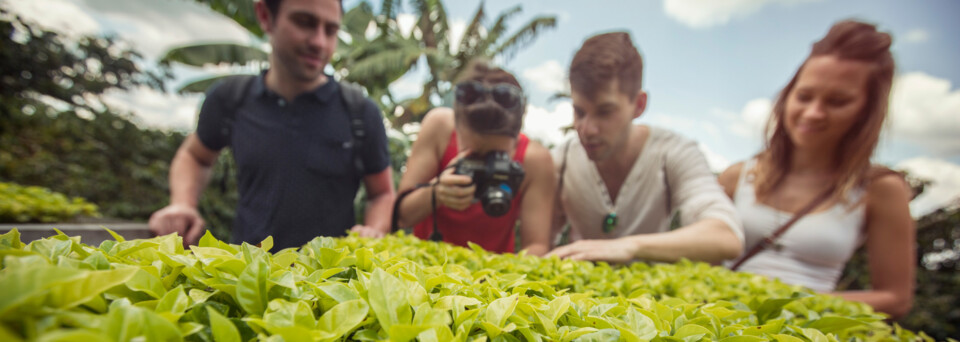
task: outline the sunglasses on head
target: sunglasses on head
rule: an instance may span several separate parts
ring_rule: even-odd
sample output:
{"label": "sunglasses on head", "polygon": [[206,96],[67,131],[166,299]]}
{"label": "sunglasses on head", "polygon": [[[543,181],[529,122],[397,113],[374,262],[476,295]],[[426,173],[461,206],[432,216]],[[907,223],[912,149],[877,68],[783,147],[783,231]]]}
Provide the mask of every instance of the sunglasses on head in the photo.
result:
{"label": "sunglasses on head", "polygon": [[482,101],[486,99],[488,95],[492,96],[493,100],[503,108],[509,110],[513,110],[522,107],[524,100],[522,92],[519,88],[513,85],[501,83],[490,86],[489,87],[478,81],[465,81],[456,85],[455,92],[455,97],[457,102],[464,105],[468,105]]}

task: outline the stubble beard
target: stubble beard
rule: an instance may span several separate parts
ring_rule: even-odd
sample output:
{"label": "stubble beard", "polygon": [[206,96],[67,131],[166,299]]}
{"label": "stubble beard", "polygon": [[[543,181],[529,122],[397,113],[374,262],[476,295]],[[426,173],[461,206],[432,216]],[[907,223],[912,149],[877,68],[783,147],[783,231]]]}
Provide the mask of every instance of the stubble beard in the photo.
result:
{"label": "stubble beard", "polygon": [[299,50],[296,50],[289,53],[283,54],[279,57],[280,62],[284,64],[283,68],[288,77],[294,82],[303,83],[311,83],[315,82],[324,75],[324,69],[328,62],[328,59],[322,59],[320,64],[315,69],[308,66],[306,62],[302,61],[299,54]]}

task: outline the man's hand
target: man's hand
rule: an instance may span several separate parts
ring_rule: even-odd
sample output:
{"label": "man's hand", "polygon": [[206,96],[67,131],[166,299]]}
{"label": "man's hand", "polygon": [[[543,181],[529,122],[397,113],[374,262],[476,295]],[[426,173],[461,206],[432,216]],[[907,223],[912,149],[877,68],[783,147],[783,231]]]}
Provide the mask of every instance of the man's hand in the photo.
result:
{"label": "man's hand", "polygon": [[384,237],[387,233],[377,229],[369,226],[361,225],[356,225],[351,228],[351,232],[357,232],[359,237],[374,238],[380,238]]}
{"label": "man's hand", "polygon": [[191,206],[179,204],[172,204],[152,214],[148,224],[151,231],[157,235],[166,235],[172,233],[176,233],[184,238],[184,247],[196,244],[205,231],[205,222],[201,217],[197,209]]}
{"label": "man's hand", "polygon": [[580,240],[568,245],[562,246],[555,249],[545,256],[556,256],[562,259],[576,260],[603,261],[611,263],[628,263],[634,260],[635,256],[635,245],[628,240],[622,239],[600,240]]}

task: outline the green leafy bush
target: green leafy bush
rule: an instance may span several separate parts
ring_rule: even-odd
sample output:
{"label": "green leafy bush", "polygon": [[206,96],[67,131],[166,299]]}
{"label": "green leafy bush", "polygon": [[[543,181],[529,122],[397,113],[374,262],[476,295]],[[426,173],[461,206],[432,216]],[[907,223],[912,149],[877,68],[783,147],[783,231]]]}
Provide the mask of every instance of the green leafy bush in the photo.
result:
{"label": "green leafy bush", "polygon": [[71,220],[80,215],[89,216],[99,216],[97,206],[88,202],[82,198],[76,197],[71,199],[60,193],[54,192],[46,188],[34,186],[22,186],[11,183],[0,182],[0,223],[56,222],[63,222]]}
{"label": "green leafy bush", "polygon": [[[938,340],[960,339],[960,201],[923,216],[917,220],[917,257],[916,282],[917,286],[912,311],[897,322],[912,330],[921,330]],[[847,265],[840,283],[840,290],[857,290],[870,289],[870,276],[866,249],[861,247]]]}
{"label": "green leafy bush", "polygon": [[507,254],[501,255],[421,240],[401,234],[377,240],[348,237],[339,239],[317,238],[299,249],[285,249],[271,255],[272,240],[268,238],[259,245],[228,245],[206,234],[197,245],[185,251],[179,237],[170,235],[147,240],[105,241],[98,248],[81,244],[79,237],[58,236],[23,244],[17,231],[0,236],[0,290],[0,339],[84,340],[293,341],[387,340],[396,341],[649,341],[880,341],[917,340],[926,336],[887,325],[867,306],[809,292],[757,276],[689,262],[672,265],[638,263],[625,267]]}

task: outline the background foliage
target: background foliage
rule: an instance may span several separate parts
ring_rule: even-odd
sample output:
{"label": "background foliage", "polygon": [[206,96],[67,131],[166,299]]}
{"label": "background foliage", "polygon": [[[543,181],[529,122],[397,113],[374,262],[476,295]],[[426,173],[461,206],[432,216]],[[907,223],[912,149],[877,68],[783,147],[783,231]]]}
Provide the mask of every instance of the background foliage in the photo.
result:
{"label": "background foliage", "polygon": [[[0,9],[0,99],[0,180],[26,185],[46,186],[67,195],[83,197],[98,205],[102,213],[108,217],[130,220],[146,220],[150,214],[168,203],[168,164],[184,137],[182,133],[140,128],[130,113],[119,112],[102,103],[101,98],[107,91],[121,91],[144,85],[163,91],[163,83],[169,76],[162,66],[154,70],[142,70],[140,56],[109,38],[93,37],[66,38],[57,33],[44,30]],[[218,236],[227,236],[236,197],[234,188],[229,186],[226,192],[209,191],[201,201],[201,210]],[[231,162],[230,158],[221,158],[212,180],[218,184],[224,176],[223,167]]]}
{"label": "background foliage", "polygon": [[21,186],[16,184],[0,182],[0,223],[13,222],[21,223],[42,222],[68,222],[80,215],[89,216],[99,216],[96,205],[90,203],[79,197],[69,198],[60,193],[54,192],[46,188],[34,186]]}
{"label": "background foliage", "polygon": [[[947,338],[960,339],[960,205],[956,204],[938,210],[917,220],[917,281],[913,309],[905,318],[901,319],[899,323],[910,329],[926,332],[938,340],[946,340]],[[869,273],[865,251],[862,247],[847,265],[838,289],[869,289]]]}

